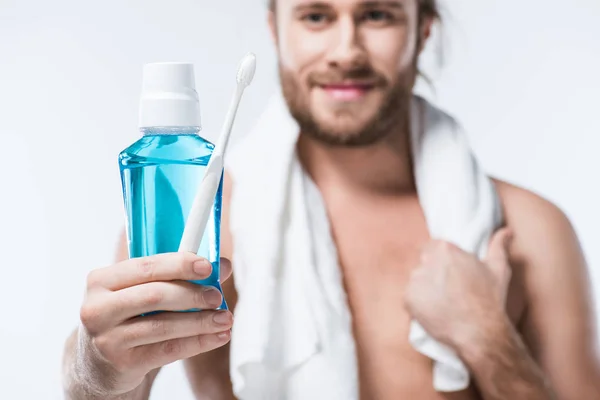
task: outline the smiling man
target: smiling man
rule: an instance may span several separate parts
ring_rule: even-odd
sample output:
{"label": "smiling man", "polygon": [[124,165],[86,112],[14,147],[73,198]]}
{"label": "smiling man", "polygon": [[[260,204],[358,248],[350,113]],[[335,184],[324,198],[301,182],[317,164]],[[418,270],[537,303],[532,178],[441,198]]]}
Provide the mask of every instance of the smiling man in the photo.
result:
{"label": "smiling man", "polygon": [[425,43],[437,12],[436,2],[422,2],[418,5],[395,1],[313,2],[297,2],[284,1],[271,3],[270,25],[279,54],[281,84],[292,115],[298,120],[303,132],[325,143],[352,146],[369,145],[388,135],[390,131],[398,129],[405,116],[397,110],[406,110],[417,71],[418,54]]}
{"label": "smiling man", "polygon": [[[527,191],[492,179],[504,214],[506,227],[494,233],[486,259],[480,260],[449,243],[431,240],[416,189],[409,139],[410,107],[419,56],[438,17],[437,0],[272,0],[267,19],[278,55],[280,78],[287,107],[300,128],[296,151],[304,169],[325,203],[352,320],[352,333],[356,348],[359,393],[362,400],[411,399],[499,400],[600,399],[600,379],[595,343],[596,336],[585,264],[575,233],[565,215],[551,203]],[[160,366],[184,358],[188,376],[198,399],[234,399],[229,370],[229,332],[233,315],[208,311],[134,318],[147,297],[128,288],[157,280],[170,282],[151,304],[156,309],[210,308],[221,299],[195,295],[199,291],[178,281],[206,276],[211,267],[189,255],[171,254],[128,261],[124,240],[117,264],[90,273],[87,297],[82,309],[82,325],[68,341],[65,356],[65,391],[71,399],[146,399]],[[432,360],[415,350],[408,342],[411,318],[419,322],[431,336],[453,349],[470,371],[472,379],[468,389],[448,394],[433,389]],[[225,175],[222,254],[229,259],[237,252],[233,245],[249,238],[233,236],[229,224],[229,206],[240,183]],[[223,284],[227,301],[235,309],[237,294],[232,278]],[[232,268],[223,260],[224,280]],[[318,386],[313,388],[313,398],[320,399]],[[255,309],[266,306],[257,301]]]}

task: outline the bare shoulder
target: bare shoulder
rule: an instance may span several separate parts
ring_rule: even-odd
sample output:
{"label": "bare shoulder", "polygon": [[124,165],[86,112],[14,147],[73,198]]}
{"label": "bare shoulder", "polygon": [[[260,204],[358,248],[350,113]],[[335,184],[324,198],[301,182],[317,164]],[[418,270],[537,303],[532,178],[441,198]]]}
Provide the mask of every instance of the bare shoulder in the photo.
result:
{"label": "bare shoulder", "polygon": [[582,253],[576,233],[571,222],[565,213],[556,205],[541,196],[530,191],[503,181],[494,180],[495,185],[503,207],[506,223],[514,232],[514,241],[511,253],[532,267],[541,264],[550,266],[542,260],[558,257],[564,260],[571,260],[565,266],[583,262]]}
{"label": "bare shoulder", "polygon": [[497,191],[503,206],[506,218],[514,224],[535,227],[528,222],[536,222],[539,227],[557,226],[563,228],[572,226],[564,212],[557,206],[550,201],[531,191],[504,181],[497,180],[493,180]]}

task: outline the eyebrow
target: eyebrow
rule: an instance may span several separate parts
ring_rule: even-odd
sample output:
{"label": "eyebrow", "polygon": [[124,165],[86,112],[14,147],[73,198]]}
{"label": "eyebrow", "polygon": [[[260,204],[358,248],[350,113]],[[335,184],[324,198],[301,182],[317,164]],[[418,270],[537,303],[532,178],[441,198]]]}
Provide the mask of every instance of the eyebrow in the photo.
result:
{"label": "eyebrow", "polygon": [[331,5],[321,1],[304,1],[294,7],[295,11],[307,9],[316,9],[320,10],[327,9],[331,8]]}
{"label": "eyebrow", "polygon": [[[358,3],[358,6],[362,8],[389,7],[387,8],[403,9],[404,5],[396,0],[369,0]],[[329,3],[321,1],[304,1],[294,7],[294,11],[300,11],[306,9],[326,10],[332,7]]]}
{"label": "eyebrow", "polygon": [[395,0],[368,0],[370,1],[365,1],[361,3],[360,4],[361,7],[379,7],[383,6],[392,8],[396,8],[401,9],[405,7],[402,3]]}

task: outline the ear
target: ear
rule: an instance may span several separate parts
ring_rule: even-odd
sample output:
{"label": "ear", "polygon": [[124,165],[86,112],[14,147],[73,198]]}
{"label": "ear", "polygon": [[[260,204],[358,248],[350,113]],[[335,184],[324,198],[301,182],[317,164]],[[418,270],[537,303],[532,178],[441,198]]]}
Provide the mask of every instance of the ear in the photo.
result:
{"label": "ear", "polygon": [[429,16],[425,16],[422,21],[420,25],[420,29],[419,33],[420,37],[419,44],[419,50],[418,48],[419,53],[423,51],[427,42],[431,35],[432,27],[434,22],[434,18]]}
{"label": "ear", "polygon": [[271,37],[271,39],[276,48],[278,47],[278,39],[277,28],[276,13],[272,10],[270,10],[267,17],[268,21],[269,32]]}

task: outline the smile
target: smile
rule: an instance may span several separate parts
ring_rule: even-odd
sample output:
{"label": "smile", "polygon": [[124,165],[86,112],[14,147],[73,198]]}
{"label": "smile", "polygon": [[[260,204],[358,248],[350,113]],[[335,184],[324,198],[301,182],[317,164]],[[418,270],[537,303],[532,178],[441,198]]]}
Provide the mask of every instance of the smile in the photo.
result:
{"label": "smile", "polygon": [[332,98],[339,101],[355,101],[360,99],[364,97],[368,92],[372,90],[375,86],[371,84],[357,83],[342,83],[340,84],[329,84],[319,85],[320,89],[321,89]]}

